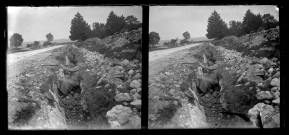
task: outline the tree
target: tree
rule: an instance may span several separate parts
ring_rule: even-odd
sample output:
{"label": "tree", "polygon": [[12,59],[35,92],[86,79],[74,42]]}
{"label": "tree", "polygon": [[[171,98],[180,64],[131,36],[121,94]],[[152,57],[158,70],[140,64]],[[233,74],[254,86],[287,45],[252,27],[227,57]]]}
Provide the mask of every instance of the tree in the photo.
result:
{"label": "tree", "polygon": [[154,32],[150,32],[149,35],[149,41],[150,47],[152,47],[159,43],[160,39],[159,34],[158,33],[153,31]]}
{"label": "tree", "polygon": [[238,36],[236,37],[242,36],[242,23],[238,21],[233,21],[235,20],[229,22],[229,35],[234,36]]}
{"label": "tree", "polygon": [[190,33],[187,31],[183,33],[183,36],[185,40],[191,39],[190,38]]}
{"label": "tree", "polygon": [[91,36],[91,31],[90,27],[83,18],[83,17],[78,11],[77,13],[73,19],[72,18],[70,31],[71,35],[68,37],[73,41],[77,40],[79,41],[83,41],[87,39]]}
{"label": "tree", "polygon": [[262,29],[267,30],[268,29],[277,27],[279,24],[279,22],[274,18],[275,17],[269,14],[264,14],[262,17]]}
{"label": "tree", "polygon": [[228,31],[228,28],[225,22],[221,19],[219,14],[215,11],[214,11],[210,17],[208,19],[207,32],[206,36],[208,39],[217,38],[215,39],[220,39],[226,36]]}
{"label": "tree", "polygon": [[21,46],[24,40],[23,41],[22,35],[18,34],[19,33],[15,33],[11,36],[10,41],[10,46],[13,47],[17,48],[17,47]]}
{"label": "tree", "polygon": [[34,41],[34,45],[33,43],[34,46],[39,47],[40,46],[40,42],[38,41]]}
{"label": "tree", "polygon": [[142,25],[137,19],[137,18],[132,15],[130,15],[126,17],[125,20],[126,26],[125,24],[124,30],[128,31],[135,30],[141,27]]}
{"label": "tree", "polygon": [[92,29],[92,37],[103,38],[104,38],[106,34],[105,33],[105,24],[96,22],[94,24],[93,22]]}
{"label": "tree", "polygon": [[125,26],[126,22],[125,21],[125,17],[123,15],[119,17],[120,16],[118,16],[112,11],[111,11],[107,19],[106,24],[106,33],[107,35],[105,36],[109,36],[114,34],[118,32],[121,32]]}
{"label": "tree", "polygon": [[248,9],[243,19],[242,25],[244,33],[245,34],[254,33],[252,32],[257,32],[262,24],[262,18],[260,14],[256,15],[254,14]]}
{"label": "tree", "polygon": [[48,42],[52,42],[54,38],[52,34],[50,33],[49,32],[46,36],[46,38]]}

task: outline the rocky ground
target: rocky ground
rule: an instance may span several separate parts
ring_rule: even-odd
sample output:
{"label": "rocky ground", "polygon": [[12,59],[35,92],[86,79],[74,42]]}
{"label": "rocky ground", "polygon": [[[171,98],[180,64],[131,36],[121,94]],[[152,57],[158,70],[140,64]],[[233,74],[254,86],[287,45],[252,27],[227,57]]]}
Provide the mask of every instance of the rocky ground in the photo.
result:
{"label": "rocky ground", "polygon": [[[141,69],[142,66],[141,61],[133,58],[137,58],[141,59],[141,54],[134,50],[129,52],[130,55],[129,60],[124,58],[106,57],[87,46],[78,43],[79,47],[73,46],[73,50],[79,62],[85,63],[85,69],[80,71],[84,78],[81,86],[83,90],[82,94],[72,93],[65,98],[57,97],[55,93],[58,80],[64,77],[63,71],[58,66],[39,66],[42,64],[54,64],[65,63],[66,46],[52,50],[49,55],[44,57],[41,61],[27,60],[26,63],[29,63],[28,68],[21,70],[21,73],[17,74],[16,78],[8,81],[9,85],[7,86],[8,94],[8,107],[9,129],[96,129],[119,128],[123,129],[132,128],[141,128],[141,84],[142,80]],[[125,46],[127,49],[130,43],[131,49],[135,49],[134,44],[139,43],[142,37],[131,35],[128,39],[129,43],[124,43],[121,47]],[[128,55],[127,51],[119,53],[124,56]],[[117,40],[111,44],[117,44],[119,40]],[[119,49],[117,46],[111,50]],[[136,42],[132,37],[137,38]]]}

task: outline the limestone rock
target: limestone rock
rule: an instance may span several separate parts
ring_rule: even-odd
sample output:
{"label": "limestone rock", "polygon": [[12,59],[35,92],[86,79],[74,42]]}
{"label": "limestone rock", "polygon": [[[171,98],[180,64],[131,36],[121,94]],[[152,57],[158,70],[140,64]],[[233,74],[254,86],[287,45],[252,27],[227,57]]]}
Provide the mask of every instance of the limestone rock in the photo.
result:
{"label": "limestone rock", "polygon": [[115,98],[115,99],[117,102],[130,101],[132,100],[129,94],[127,93],[120,93],[116,95]]}
{"label": "limestone rock", "polygon": [[267,71],[270,73],[272,73],[274,70],[272,67]]}
{"label": "limestone rock", "polygon": [[137,80],[133,80],[130,84],[131,89],[132,88],[136,88],[136,89],[141,87],[141,83]]}
{"label": "limestone rock", "polygon": [[136,107],[137,109],[141,109],[141,100],[136,100],[130,103],[131,105]]}
{"label": "limestone rock", "polygon": [[134,75],[133,79],[135,79],[136,80],[141,78],[141,74],[140,73],[136,73],[138,74]]}
{"label": "limestone rock", "polygon": [[248,111],[248,115],[249,115],[251,122],[252,120],[254,124],[256,127],[256,121],[257,115],[260,111],[261,113],[261,117],[264,128],[268,128],[279,127],[280,125],[280,114],[276,112],[276,111],[273,106],[264,104],[265,103],[259,103],[256,105]]}
{"label": "limestone rock", "polygon": [[132,96],[134,101],[135,100],[141,99],[141,95],[137,93],[136,93]]}
{"label": "limestone rock", "polygon": [[250,82],[246,82],[245,85],[246,86],[250,85]]}
{"label": "limestone rock", "polygon": [[111,110],[106,113],[106,116],[109,122],[114,121],[116,121],[121,125],[127,122],[128,122],[128,121],[131,116],[132,112],[131,108],[120,105],[116,105],[116,106],[111,109]]}
{"label": "limestone rock", "polygon": [[135,128],[141,128],[141,118],[137,115],[132,116],[134,117],[129,118],[129,122],[132,127]]}
{"label": "limestone rock", "polygon": [[126,59],[122,61],[121,64],[123,66],[130,64],[128,63],[130,62]]}
{"label": "limestone rock", "polygon": [[260,60],[261,65],[262,64],[265,64],[269,62],[268,58],[264,58]]}
{"label": "limestone rock", "polygon": [[274,87],[270,89],[272,90],[270,91],[274,92],[279,91],[279,88],[278,87]]}
{"label": "limestone rock", "polygon": [[272,101],[272,102],[279,105],[280,103],[280,98],[278,98]]}
{"label": "limestone rock", "polygon": [[131,75],[135,72],[131,69],[132,70],[129,70],[128,74]]}
{"label": "limestone rock", "polygon": [[274,99],[278,99],[280,97],[280,93],[281,92],[277,91],[273,93],[274,97]]}
{"label": "limestone rock", "polygon": [[270,85],[279,87],[280,85],[280,80],[278,78],[274,78],[274,80],[273,78],[270,84]]}
{"label": "limestone rock", "polygon": [[258,92],[256,96],[257,98],[257,99],[261,100],[266,99],[272,99],[273,98],[272,94],[268,91],[261,91],[259,92]]}
{"label": "limestone rock", "polygon": [[122,127],[121,126],[117,121],[109,121],[110,127],[114,129],[118,129]]}
{"label": "limestone rock", "polygon": [[272,76],[272,78],[279,78],[280,76],[280,71],[277,72],[277,73]]}
{"label": "limestone rock", "polygon": [[135,95],[133,94],[137,93],[137,89],[133,89],[131,90],[130,91],[130,95]]}

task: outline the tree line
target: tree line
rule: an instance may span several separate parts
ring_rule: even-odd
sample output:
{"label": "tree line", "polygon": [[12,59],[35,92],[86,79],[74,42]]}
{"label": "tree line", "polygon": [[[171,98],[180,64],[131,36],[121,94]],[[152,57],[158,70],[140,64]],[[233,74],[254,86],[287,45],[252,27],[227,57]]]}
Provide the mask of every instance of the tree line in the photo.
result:
{"label": "tree line", "polygon": [[[153,31],[149,33],[149,48],[152,48],[159,43],[160,39],[159,33],[158,33],[154,31]],[[180,45],[188,44],[192,42],[191,40],[190,42],[190,33],[187,31],[182,34],[183,36],[185,38],[180,41]],[[175,39],[171,39],[170,41],[164,43],[164,45],[171,46],[176,46],[178,43],[177,44],[178,38]]]}
{"label": "tree line", "polygon": [[209,39],[220,39],[226,36],[234,36],[239,37],[243,35],[252,33],[273,28],[274,28],[279,25],[279,21],[276,20],[273,15],[267,14],[262,15],[253,13],[248,9],[246,12],[242,22],[233,20],[229,22],[229,26],[221,19],[220,14],[218,14],[215,10],[212,14],[208,19],[207,32],[206,37]]}
{"label": "tree line", "polygon": [[[9,40],[10,42],[11,47],[17,48],[17,47],[21,46],[24,40],[21,34],[17,33],[14,33],[10,38]],[[46,40],[43,44],[43,46],[51,45],[54,43],[52,42],[54,38],[52,34],[50,33],[49,33],[45,36],[47,40],[47,42]],[[40,42],[38,41],[34,41],[33,43],[29,44],[27,44],[27,47],[33,47],[35,48],[40,47]]]}
{"label": "tree line", "polygon": [[72,20],[71,22],[71,26],[70,31],[71,35],[68,37],[73,41],[84,41],[89,38],[100,38],[100,39],[119,33],[134,30],[138,29],[138,28],[142,27],[142,23],[137,20],[137,18],[132,15],[126,17],[122,16],[124,15],[118,16],[112,11],[111,11],[107,19],[105,25],[104,23],[94,22],[92,25],[92,29],[91,27],[83,18],[83,16],[78,12]]}
{"label": "tree line", "polygon": [[[92,25],[92,27],[84,20],[82,15],[78,12],[76,14],[72,20],[71,21],[70,34],[72,34],[68,37],[73,41],[84,41],[89,38],[99,38],[101,39],[118,33],[135,30],[143,26],[142,25],[142,24],[135,16],[131,15],[124,17],[123,15],[119,16],[118,16],[112,11],[111,11],[107,19],[105,25],[104,23],[94,22]],[[17,33],[15,33],[11,36],[10,41],[10,45],[13,47],[17,47],[21,46],[24,40],[21,34]],[[47,41],[42,45],[45,46],[52,44],[53,37],[54,36],[50,33],[46,35]],[[40,42],[38,41],[33,42],[35,43],[29,44],[28,43],[28,47],[35,46],[39,46]]]}

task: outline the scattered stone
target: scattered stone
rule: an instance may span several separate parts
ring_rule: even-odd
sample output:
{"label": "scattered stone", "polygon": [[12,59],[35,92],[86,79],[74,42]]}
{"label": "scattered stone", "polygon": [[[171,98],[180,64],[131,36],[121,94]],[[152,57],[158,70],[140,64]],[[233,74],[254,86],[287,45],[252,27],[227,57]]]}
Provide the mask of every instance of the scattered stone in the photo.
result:
{"label": "scattered stone", "polygon": [[279,91],[279,88],[278,87],[274,87],[270,89],[272,90],[270,91],[274,92]]}
{"label": "scattered stone", "polygon": [[141,99],[141,95],[140,95],[137,93],[136,92],[133,96],[133,100],[136,100]]}
{"label": "scattered stone", "polygon": [[135,95],[133,94],[137,93],[137,89],[133,89],[131,90],[130,91],[130,95]]}
{"label": "scattered stone", "polygon": [[131,75],[132,75],[134,71],[132,70],[133,69],[129,70],[128,74]]}
{"label": "scattered stone", "polygon": [[263,83],[261,82],[257,84],[258,87],[263,88],[265,87]]}
{"label": "scattered stone", "polygon": [[123,66],[130,64],[128,63],[130,62],[126,59],[122,61],[121,64]]}
{"label": "scattered stone", "polygon": [[246,86],[250,85],[250,82],[246,82],[245,85]]}
{"label": "scattered stone", "polygon": [[278,98],[274,100],[271,102],[279,105],[280,103],[280,98]]}
{"label": "scattered stone", "polygon": [[106,88],[110,86],[110,84],[106,84],[104,87]]}
{"label": "scattered stone", "polygon": [[129,94],[127,93],[120,93],[116,95],[115,98],[115,99],[117,102],[130,101],[132,100]]}
{"label": "scattered stone", "polygon": [[128,103],[127,102],[123,102],[123,105],[128,106]]}
{"label": "scattered stone", "polygon": [[129,107],[127,107],[120,105],[116,105],[116,106],[111,109],[111,110],[106,113],[106,116],[109,122],[116,121],[121,125],[127,122],[128,122],[129,118],[131,117],[132,111]]}
{"label": "scattered stone", "polygon": [[122,126],[116,121],[109,121],[110,127],[113,128],[120,128]]}
{"label": "scattered stone", "polygon": [[258,100],[268,99],[272,99],[273,98],[272,94],[268,91],[261,91],[259,92],[258,92],[256,96]]}
{"label": "scattered stone", "polygon": [[268,100],[263,101],[267,104],[268,104],[272,103]]}
{"label": "scattered stone", "polygon": [[276,99],[280,97],[280,93],[281,92],[277,91],[273,93],[274,99]]}
{"label": "scattered stone", "polygon": [[239,70],[235,73],[239,74],[243,71],[241,70]]}
{"label": "scattered stone", "polygon": [[262,64],[265,64],[269,62],[268,58],[264,58],[260,60],[261,65]]}
{"label": "scattered stone", "polygon": [[252,89],[253,91],[253,87],[249,87],[250,92]]}
{"label": "scattered stone", "polygon": [[132,127],[135,128],[141,128],[141,118],[137,115],[132,116],[134,117],[129,118],[129,122]]}
{"label": "scattered stone", "polygon": [[139,81],[135,80],[133,80],[130,84],[131,89],[132,88],[136,88],[136,89],[141,87],[141,83]]}
{"label": "scattered stone", "polygon": [[136,89],[137,93],[139,93],[143,90],[141,88],[137,88],[139,89]]}
{"label": "scattered stone", "polygon": [[136,100],[130,103],[131,105],[136,107],[137,109],[141,109],[141,100],[137,99],[139,100]]}
{"label": "scattered stone", "polygon": [[270,74],[275,70],[271,67],[268,71]]}
{"label": "scattered stone", "polygon": [[136,80],[141,78],[141,74],[139,73],[138,73],[132,78],[135,80]]}
{"label": "scattered stone", "polygon": [[280,76],[280,71],[277,72],[277,73],[272,76],[272,78],[279,78]]}
{"label": "scattered stone", "polygon": [[117,89],[122,90],[124,89],[123,85],[117,85]]}
{"label": "scattered stone", "polygon": [[259,103],[256,105],[248,111],[248,116],[249,116],[251,121],[253,122],[254,126],[256,126],[256,123],[257,115],[260,111],[261,113],[261,117],[263,124],[263,126],[268,128],[269,127],[275,127],[275,125],[271,125],[277,122],[278,124],[278,121],[266,121],[266,117],[271,118],[272,118],[272,116],[276,113],[274,107],[272,105],[268,105],[263,103]]}
{"label": "scattered stone", "polygon": [[270,85],[279,87],[280,85],[280,80],[278,78],[274,78],[274,80],[273,78],[270,84]]}

